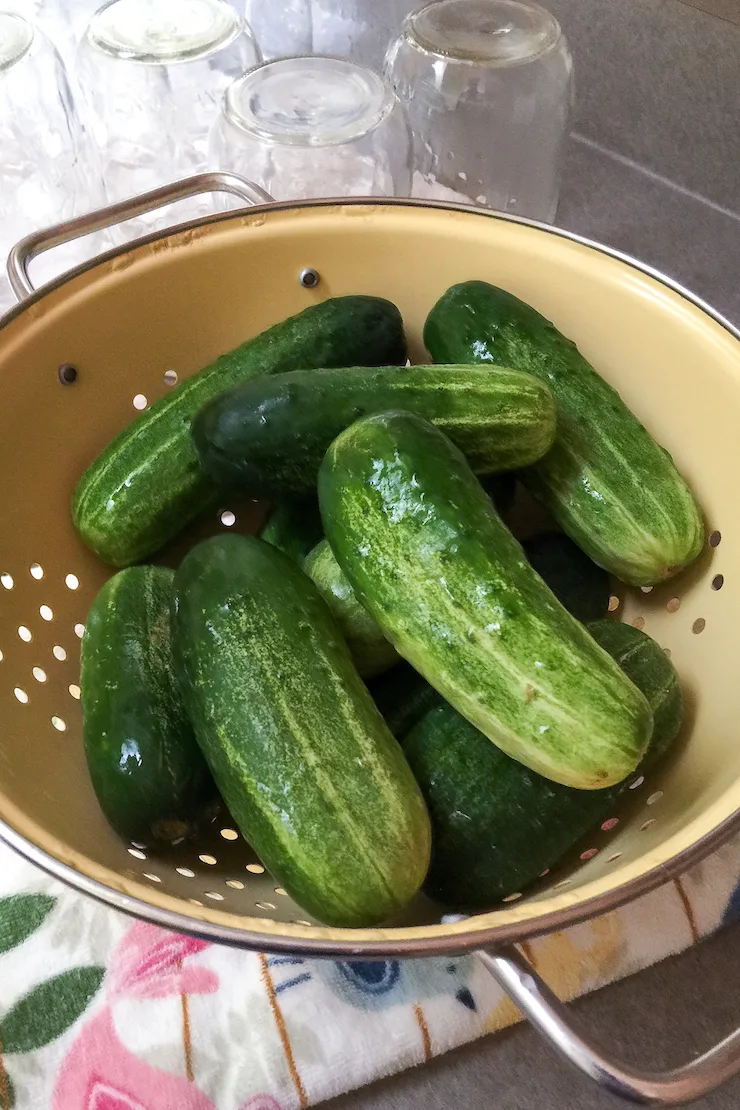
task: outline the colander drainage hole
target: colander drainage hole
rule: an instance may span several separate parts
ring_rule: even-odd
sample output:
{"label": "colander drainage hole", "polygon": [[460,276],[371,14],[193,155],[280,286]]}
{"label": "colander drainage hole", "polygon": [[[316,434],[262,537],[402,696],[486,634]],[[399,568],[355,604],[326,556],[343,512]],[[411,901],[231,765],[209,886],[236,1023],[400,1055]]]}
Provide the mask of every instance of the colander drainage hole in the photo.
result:
{"label": "colander drainage hole", "polygon": [[718,547],[722,539],[720,531],[715,530],[710,533],[708,540],[708,545],[713,548]]}
{"label": "colander drainage hole", "polygon": [[74,631],[78,638],[82,638],[84,634],[85,629],[85,625],[81,623],[77,623],[74,627]]}
{"label": "colander drainage hole", "polygon": [[175,869],[177,873],[184,877],[192,878],[195,877],[195,873],[192,869],[185,867],[176,867]]}
{"label": "colander drainage hole", "polygon": [[522,892],[514,892],[504,897],[502,900],[505,903],[510,903],[519,900],[522,896]]}
{"label": "colander drainage hole", "polygon": [[719,591],[722,587],[724,583],[724,576],[721,574],[716,574],[712,580],[711,587],[714,591]]}
{"label": "colander drainage hole", "polygon": [[619,818],[615,817],[611,817],[603,822],[601,826],[602,831],[606,832],[610,831],[616,827],[619,822]]}
{"label": "colander drainage hole", "polygon": [[245,890],[245,884],[239,880],[229,879],[231,880],[226,880],[226,885],[232,889],[241,890]]}
{"label": "colander drainage hole", "polygon": [[287,896],[287,892],[284,888],[280,887],[275,887],[274,890],[275,893],[280,896]]}
{"label": "colander drainage hole", "polygon": [[147,407],[148,401],[145,395],[141,394],[138,394],[133,397],[132,403],[134,408],[140,411],[144,410]]}
{"label": "colander drainage hole", "polygon": [[260,901],[255,903],[256,908],[263,910],[274,910],[277,908],[273,903],[265,901],[264,902]]}
{"label": "colander drainage hole", "polygon": [[35,579],[38,580],[42,579],[44,575],[44,571],[40,564],[34,563],[29,568],[31,576]]}
{"label": "colander drainage hole", "polygon": [[68,588],[73,591],[78,589],[79,585],[79,580],[77,576],[72,573],[68,573],[65,577],[65,583]]}
{"label": "colander drainage hole", "polygon": [[33,677],[39,682],[42,683],[46,682],[47,678],[46,672],[42,668],[35,666],[32,670]]}
{"label": "colander drainage hole", "polygon": [[81,690],[79,686],[75,684],[70,684],[68,688],[70,694],[75,700],[79,700],[81,696]]}
{"label": "colander drainage hole", "polygon": [[657,790],[648,797],[647,801],[647,805],[651,806],[657,803],[663,796],[664,792],[661,790]]}
{"label": "colander drainage hole", "polygon": [[232,527],[236,522],[236,516],[232,510],[225,510],[220,513],[220,522],[226,527]]}
{"label": "colander drainage hole", "polygon": [[215,901],[224,901],[224,896],[218,892],[212,891],[206,891],[205,896]]}
{"label": "colander drainage hole", "polygon": [[636,789],[644,783],[644,776],[637,776],[639,777],[633,781],[629,786],[629,789],[632,790]]}
{"label": "colander drainage hole", "polygon": [[645,623],[645,618],[642,616],[637,616],[631,622],[632,626],[639,630],[644,629]]}
{"label": "colander drainage hole", "polygon": [[151,873],[143,873],[144,877],[151,881],[155,883],[161,883],[161,878],[155,874]]}
{"label": "colander drainage hole", "polygon": [[27,704],[29,700],[29,697],[27,693],[19,687],[14,687],[14,694],[17,700],[22,704]]}
{"label": "colander drainage hole", "polygon": [[132,847],[129,847],[127,850],[130,855],[137,859],[142,860],[146,860],[147,856],[145,852],[140,849]]}
{"label": "colander drainage hole", "polygon": [[176,371],[171,369],[164,372],[163,378],[166,385],[170,386],[174,386],[178,381],[178,375]]}
{"label": "colander drainage hole", "polygon": [[246,870],[253,874],[259,875],[264,874],[265,870],[264,866],[260,864],[256,863],[251,863],[246,865]]}
{"label": "colander drainage hole", "polygon": [[706,625],[706,620],[703,618],[697,618],[692,625],[692,632],[697,635],[701,633],[705,629]]}
{"label": "colander drainage hole", "polygon": [[56,730],[61,732],[66,731],[67,726],[65,721],[61,718],[55,715],[51,719],[51,723]]}
{"label": "colander drainage hole", "polygon": [[608,612],[615,612],[619,607],[620,603],[620,599],[615,595],[611,595],[609,599],[608,606]]}
{"label": "colander drainage hole", "polygon": [[2,650],[0,650],[0,662],[3,660],[4,656]]}
{"label": "colander drainage hole", "polygon": [[30,642],[33,638],[31,631],[25,626],[22,625],[18,627],[18,635],[21,640],[25,642]]}
{"label": "colander drainage hole", "polygon": [[52,621],[54,616],[53,611],[48,605],[45,604],[39,607],[39,612],[43,620],[48,622]]}
{"label": "colander drainage hole", "polygon": [[651,818],[640,825],[640,829],[639,831],[643,832],[647,830],[651,825],[655,823],[655,819]]}
{"label": "colander drainage hole", "polygon": [[666,604],[666,610],[670,613],[674,613],[678,611],[680,607],[680,598],[673,596],[675,597],[670,598]]}
{"label": "colander drainage hole", "polygon": [[585,862],[591,859],[597,855],[599,850],[593,847],[585,850],[580,854],[580,860]]}
{"label": "colander drainage hole", "polygon": [[67,657],[67,653],[65,649],[60,645],[54,645],[52,651],[55,658],[59,661],[65,661]]}
{"label": "colander drainage hole", "polygon": [[198,857],[201,862],[211,866],[216,865],[217,861],[216,857],[209,854],[202,854]]}
{"label": "colander drainage hole", "polygon": [[612,863],[621,857],[622,853],[621,852],[617,852],[610,855],[607,859],[606,863]]}
{"label": "colander drainage hole", "polygon": [[8,573],[2,573],[0,576],[0,583],[5,589],[9,590],[13,589],[14,583],[12,576]]}
{"label": "colander drainage hole", "polygon": [[220,831],[220,835],[225,839],[229,841],[233,841],[237,840],[239,835],[237,831],[233,829],[229,828],[222,828]]}

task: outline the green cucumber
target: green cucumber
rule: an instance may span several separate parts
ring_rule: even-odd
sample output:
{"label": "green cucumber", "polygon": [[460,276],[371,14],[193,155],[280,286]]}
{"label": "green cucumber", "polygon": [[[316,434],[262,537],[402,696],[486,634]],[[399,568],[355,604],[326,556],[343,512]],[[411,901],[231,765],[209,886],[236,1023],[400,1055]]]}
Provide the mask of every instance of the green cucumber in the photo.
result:
{"label": "green cucumber", "polygon": [[146,844],[154,840],[173,840],[197,831],[208,803],[216,798],[215,786],[195,740],[181,700],[173,667],[170,612],[174,573],[166,568],[143,566],[123,570],[104,583],[87,616],[81,651],[81,695],[84,747],[91,780],[100,805],[111,826],[123,837]]}
{"label": "green cucumber", "polygon": [[314,582],[329,606],[349,648],[359,674],[365,678],[380,674],[398,661],[398,654],[385,637],[376,621],[362,606],[357,599],[351,585],[337,562],[327,541],[323,539],[305,560],[303,567],[305,572]]}
{"label": "green cucumber", "polygon": [[320,373],[297,371],[251,381],[217,397],[204,407],[193,424],[193,435],[202,467],[217,483],[245,489],[256,497],[315,491],[320,463],[333,438],[360,416],[393,408],[417,412],[445,430],[466,456],[475,472],[485,473],[530,465],[550,448],[555,434],[556,408],[547,387],[532,377],[501,368],[495,376],[477,367],[389,367],[329,369]]}
{"label": "green cucumber", "polygon": [[612,660],[561,605],[529,564],[459,451],[441,431],[413,413],[389,413],[363,418],[342,433],[330,447],[320,471],[319,500],[327,537],[360,602],[373,615],[392,644],[447,700],[508,754],[547,777],[582,789],[597,789],[618,782],[634,769],[645,751],[652,727],[652,715],[646,700]]}
{"label": "green cucumber", "polygon": [[677,671],[665,653],[651,637],[630,625],[615,620],[599,619],[587,623],[588,631],[598,644],[611,655],[631,680],[646,696],[651,706],[654,720],[652,739],[638,769],[642,772],[650,770],[664,755],[678,734],[682,723],[684,710],[683,695]]}
{"label": "green cucumber", "polygon": [[190,431],[191,422],[199,409],[217,393],[255,376],[302,368],[343,365],[352,362],[382,363],[406,361],[406,349],[400,312],[390,302],[375,297],[352,296],[325,301],[279,323],[221,357],[163,397],[129,424],[85,471],[75,490],[72,505],[72,520],[83,541],[106,562],[118,566],[130,565],[152,555],[216,499],[212,484],[200,470]]}
{"label": "green cucumber", "polygon": [[282,501],[273,506],[259,534],[261,539],[289,556],[300,565],[323,537],[323,528],[317,500],[313,497]]}
{"label": "green cucumber", "polygon": [[704,543],[705,531],[701,510],[668,453],[658,445],[613,389],[551,322],[510,293],[481,281],[470,281],[451,287],[430,311],[424,330],[424,343],[435,362],[489,363],[494,372],[498,363],[536,375],[551,388],[558,406],[558,428],[554,448],[539,462],[519,475],[523,482],[550,511],[562,528],[595,562],[620,579],[634,585],[651,585],[673,576],[696,559]]}
{"label": "green cucumber", "polygon": [[368,926],[386,919],[407,903],[423,882],[429,860],[429,824],[422,797],[397,742],[393,739],[356,670],[333,617],[315,586],[287,556],[254,537],[220,536],[201,543],[187,555],[176,575],[176,648],[187,706],[199,743],[234,820],[270,872],[304,909],[325,923],[343,927]]}
{"label": "green cucumber", "polygon": [[543,579],[561,603],[574,617],[583,622],[597,619],[606,616],[611,590],[609,574],[592,561],[586,554],[563,533],[552,532],[524,541],[522,546],[530,564]]}
{"label": "green cucumber", "polygon": [[[590,830],[615,815],[616,804],[634,777],[601,791],[582,791],[550,782],[505,755],[447,703],[432,708],[403,740],[403,748],[425,796],[432,821],[432,860],[425,888],[430,895],[446,903],[482,908],[525,888],[555,863]],[[665,754],[677,736],[682,716],[682,693],[676,670],[655,641],[631,626],[602,619],[589,625],[590,631],[644,694],[653,709],[655,724],[649,747],[637,771],[644,774]]]}
{"label": "green cucumber", "polygon": [[368,687],[375,702],[392,734],[401,742],[414,725],[435,705],[445,700],[426,681],[423,677],[404,661],[400,661],[390,670],[368,682]]}

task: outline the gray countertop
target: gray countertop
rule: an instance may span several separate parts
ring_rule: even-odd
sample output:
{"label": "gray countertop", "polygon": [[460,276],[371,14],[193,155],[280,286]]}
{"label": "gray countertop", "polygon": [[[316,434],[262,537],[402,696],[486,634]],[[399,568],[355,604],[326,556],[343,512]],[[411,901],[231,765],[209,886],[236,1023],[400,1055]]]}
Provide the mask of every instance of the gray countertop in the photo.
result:
{"label": "gray countertop", "polygon": [[[543,0],[561,20],[574,51],[578,97],[574,136],[567,151],[557,224],[641,258],[691,290],[740,325],[740,115],[736,106],[740,83],[740,26],[674,0]],[[740,924],[682,954],[573,1004],[586,1027],[614,1052],[643,1067],[666,1067],[685,1062],[740,1024],[740,1003],[731,987],[740,981]],[[421,1067],[326,1103],[327,1110],[435,1110],[455,1105],[468,1110],[596,1110],[621,1105],[562,1062],[527,1025],[521,1025],[508,1032],[489,1037]],[[696,1104],[702,1110],[734,1110],[740,1102],[740,1078]],[[704,2],[696,5],[740,12],[739,7]]]}

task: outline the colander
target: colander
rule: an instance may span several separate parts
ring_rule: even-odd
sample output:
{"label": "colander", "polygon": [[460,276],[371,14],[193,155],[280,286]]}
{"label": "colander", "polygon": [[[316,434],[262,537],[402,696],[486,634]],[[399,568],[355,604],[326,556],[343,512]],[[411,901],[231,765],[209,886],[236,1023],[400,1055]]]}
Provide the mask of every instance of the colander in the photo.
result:
{"label": "colander", "polygon": [[[740,419],[740,345],[738,333],[706,306],[656,272],[621,255],[554,229],[476,209],[401,200],[329,200],[242,208],[113,250],[34,294],[28,280],[28,259],[48,247],[185,195],[219,189],[264,202],[264,193],[228,175],[205,175],[27,239],[11,255],[8,275],[23,301],[0,325],[0,661],[0,836],[30,860],[91,896],[160,925],[246,948],[319,957],[368,958],[436,956],[475,950],[522,1010],[571,1060],[609,1089],[642,1104],[675,1105],[698,1097],[740,1070],[740,1030],[686,1067],[661,1075],[626,1070],[590,1044],[514,944],[614,908],[668,880],[715,849],[737,827],[740,798],[740,689],[734,645],[740,620],[740,525],[736,449]],[[325,297],[353,293],[379,294],[399,304],[408,330],[413,360],[423,358],[421,335],[426,312],[450,284],[473,278],[488,280],[532,303],[570,337],[670,452],[692,485],[706,513],[708,544],[696,565],[680,578],[649,590],[616,589],[610,604],[613,616],[645,629],[671,655],[682,677],[689,712],[677,756],[647,780],[634,779],[625,804],[564,863],[524,894],[515,890],[492,912],[453,918],[421,895],[403,918],[375,930],[341,930],[316,925],[270,877],[225,816],[203,841],[154,850],[116,838],[102,817],[89,784],[81,743],[79,648],[88,606],[110,571],[82,546],[70,524],[69,495],[84,467],[129,420],[181,380],[245,338]],[[162,558],[173,563],[194,538],[224,528],[253,531],[261,506],[229,500]]]}

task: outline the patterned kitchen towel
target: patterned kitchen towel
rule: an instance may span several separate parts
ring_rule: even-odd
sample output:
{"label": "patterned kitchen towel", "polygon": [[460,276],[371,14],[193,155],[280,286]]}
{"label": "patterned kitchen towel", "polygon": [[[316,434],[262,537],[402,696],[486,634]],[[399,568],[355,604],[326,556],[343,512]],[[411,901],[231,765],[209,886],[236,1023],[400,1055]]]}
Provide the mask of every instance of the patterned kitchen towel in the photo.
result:
{"label": "patterned kitchen towel", "polygon": [[[136,922],[58,884],[0,845],[0,1109],[33,1110],[285,1110],[307,1106],[425,1060],[518,1020],[518,1014],[475,957],[379,962],[313,960],[239,952]],[[526,952],[561,998],[573,998],[684,949],[740,913],[740,837],[682,877],[621,910],[526,945]]]}

